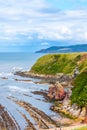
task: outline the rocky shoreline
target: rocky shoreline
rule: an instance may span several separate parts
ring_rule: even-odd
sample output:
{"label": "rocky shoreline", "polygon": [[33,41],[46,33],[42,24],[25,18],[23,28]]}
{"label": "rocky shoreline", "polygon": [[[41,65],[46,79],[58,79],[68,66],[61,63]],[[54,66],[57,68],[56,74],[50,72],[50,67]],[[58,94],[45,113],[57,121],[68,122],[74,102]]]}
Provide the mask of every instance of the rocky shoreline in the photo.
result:
{"label": "rocky shoreline", "polygon": [[61,83],[63,82],[67,82],[65,81],[70,82],[72,80],[72,76],[70,75],[65,74],[61,73],[60,73],[56,75],[49,75],[41,74],[37,74],[27,71],[18,71],[13,74],[15,75],[22,76],[23,77],[27,77],[31,78],[40,79],[46,82],[50,83],[54,83],[58,81]]}
{"label": "rocky shoreline", "polygon": [[81,111],[75,104],[71,106],[70,104],[69,106],[69,101],[70,101],[69,99],[66,103],[65,99],[63,102],[61,101],[58,102],[57,100],[55,104],[54,101],[54,100],[49,99],[48,93],[44,91],[34,91],[33,93],[37,95],[41,95],[45,98],[45,102],[50,102],[54,104],[54,105],[50,107],[51,110],[56,112],[60,114],[62,117],[62,119],[57,119],[57,123],[58,121],[59,123],[62,128],[62,130],[64,129],[65,130],[72,130],[68,128],[74,128],[74,125],[76,128],[77,124],[79,127],[80,125],[84,126],[85,125],[86,127],[86,123],[84,122],[83,121],[85,114],[84,116],[85,112],[85,109]]}
{"label": "rocky shoreline", "polygon": [[55,105],[51,106],[51,110],[56,111],[63,114],[67,117],[71,119],[72,119],[76,120],[80,122],[84,122],[87,123],[87,120],[85,120],[86,112],[86,108],[84,107],[82,108],[78,107],[78,105],[74,103],[75,104],[72,104],[70,99],[72,92],[72,88],[71,86],[67,86],[67,91],[65,91],[63,86],[58,82],[54,83],[56,84],[51,84],[49,88],[48,95],[49,98],[53,100],[54,100],[54,104]]}
{"label": "rocky shoreline", "polygon": [[35,107],[31,105],[31,104],[24,101],[17,100],[13,97],[8,97],[9,99],[10,100],[17,104],[18,105],[26,110],[32,118],[33,120],[33,122],[31,122],[31,120],[27,118],[27,116],[21,113],[20,113],[24,118],[28,124],[26,130],[41,130],[53,128],[57,128],[61,125],[59,123],[55,121],[49,116],[42,111]]}
{"label": "rocky shoreline", "polygon": [[[62,113],[66,118],[67,119],[69,119],[69,125],[71,125],[73,121],[76,122],[83,123],[81,122],[86,123],[87,123],[87,122],[83,122],[83,121],[85,118],[86,112],[85,108],[80,108],[75,104],[72,105],[70,99],[70,98],[72,91],[72,87],[71,83],[73,79],[73,77],[69,75],[62,74],[54,75],[42,75],[36,74],[29,72],[25,71],[27,72],[19,72],[21,71],[15,73],[15,75],[18,75],[23,77],[27,77],[31,78],[40,79],[45,82],[49,83],[50,85],[48,92],[45,93],[41,92],[33,92],[36,94],[40,94],[44,96],[47,102],[48,101],[53,101],[53,105],[54,104],[50,109],[59,113]],[[67,91],[64,90],[65,86],[67,89]],[[65,120],[65,124],[67,124],[67,121]]]}
{"label": "rocky shoreline", "polygon": [[20,130],[20,128],[18,124],[16,122],[14,118],[10,115],[9,114],[6,110],[6,108],[1,105],[0,106],[0,130]]}

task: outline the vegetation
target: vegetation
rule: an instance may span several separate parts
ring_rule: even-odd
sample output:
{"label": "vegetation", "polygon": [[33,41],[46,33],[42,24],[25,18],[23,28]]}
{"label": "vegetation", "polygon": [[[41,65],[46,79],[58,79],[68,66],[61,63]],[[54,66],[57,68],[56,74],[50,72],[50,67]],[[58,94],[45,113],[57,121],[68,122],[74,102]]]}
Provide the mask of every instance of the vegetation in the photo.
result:
{"label": "vegetation", "polygon": [[63,116],[65,116],[67,118],[71,119],[75,119],[77,118],[71,115],[69,115],[71,114],[65,111],[60,110],[59,112],[63,114]]}
{"label": "vegetation", "polygon": [[71,99],[72,103],[76,103],[79,105],[77,106],[83,107],[87,107],[87,70],[84,71],[78,75],[74,81],[73,82],[74,87],[75,86],[72,91]]}
{"label": "vegetation", "polygon": [[38,59],[36,63],[35,63],[31,69],[31,72],[41,74],[51,74],[56,75],[58,73],[72,74],[74,69],[76,66],[78,64],[80,71],[83,71],[87,69],[87,53],[74,53],[70,54],[49,54],[42,57]]}
{"label": "vegetation", "polygon": [[83,127],[74,129],[72,130],[87,130],[87,126]]}
{"label": "vegetation", "polygon": [[85,107],[87,111],[87,53],[73,53],[71,54],[49,54],[42,57],[37,60],[37,61],[31,69],[31,72],[41,74],[51,74],[56,75],[58,73],[72,74],[74,69],[78,64],[78,66],[80,73],[73,82],[73,86],[75,86],[72,91],[71,100],[72,104],[75,103],[80,107]]}

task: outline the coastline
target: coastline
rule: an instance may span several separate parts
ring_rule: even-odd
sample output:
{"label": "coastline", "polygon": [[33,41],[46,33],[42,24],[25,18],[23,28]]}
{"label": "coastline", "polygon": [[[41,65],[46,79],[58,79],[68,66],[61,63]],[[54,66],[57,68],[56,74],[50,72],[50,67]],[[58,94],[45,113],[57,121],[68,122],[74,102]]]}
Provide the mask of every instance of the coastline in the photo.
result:
{"label": "coastline", "polygon": [[49,75],[41,74],[37,74],[27,71],[18,71],[14,73],[14,75],[18,75],[19,76],[33,78],[40,79],[48,83],[54,83],[58,81],[61,83],[66,82],[71,82],[72,78],[72,76],[66,74],[60,73],[57,75]]}
{"label": "coastline", "polygon": [[[62,130],[71,130],[78,127],[82,126],[86,126],[86,124],[84,123],[82,123],[83,118],[81,118],[81,116],[79,114],[80,114],[80,110],[76,110],[78,109],[76,107],[74,111],[74,107],[69,105],[68,107],[68,103],[66,103],[67,100],[65,100],[65,103],[61,106],[61,108],[54,106],[53,112],[54,111],[61,113],[63,115],[63,119],[61,123],[61,121],[58,122],[63,125],[63,126]],[[69,88],[72,80],[72,77],[68,75],[63,74],[55,75],[45,75],[35,74],[28,71],[23,72],[19,71],[14,74],[20,76],[24,77],[28,77],[31,78],[40,79],[42,81],[46,81],[44,82],[51,84],[49,83],[54,83],[58,81],[64,86],[62,87],[66,87]],[[76,115],[76,118],[72,118],[71,120],[68,116],[64,115],[68,113],[66,112],[71,112],[67,114],[71,115],[69,116],[75,117]],[[39,92],[39,94],[42,94],[43,96],[43,93]],[[38,93],[37,91],[36,94],[38,94]],[[45,95],[44,97],[46,98]],[[74,114],[75,116],[72,115]],[[78,118],[78,114],[79,116]],[[68,124],[68,128],[67,126]],[[53,128],[52,130],[54,130]]]}

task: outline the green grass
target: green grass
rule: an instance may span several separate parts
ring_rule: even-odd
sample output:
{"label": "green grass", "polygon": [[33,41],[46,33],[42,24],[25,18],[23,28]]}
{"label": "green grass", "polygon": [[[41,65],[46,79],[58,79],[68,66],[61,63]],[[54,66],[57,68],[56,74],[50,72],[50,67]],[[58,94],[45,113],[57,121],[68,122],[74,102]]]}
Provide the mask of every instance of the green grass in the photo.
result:
{"label": "green grass", "polygon": [[77,118],[73,116],[68,113],[62,112],[63,111],[59,112],[62,113],[64,117],[71,119],[75,119]]}
{"label": "green grass", "polygon": [[[85,53],[74,53],[70,54],[49,54],[42,57],[38,59],[36,63],[35,63],[31,69],[31,72],[41,74],[49,74],[53,75],[51,74],[56,75],[58,73],[72,74],[74,69],[79,61],[80,61],[82,57]],[[87,69],[87,58],[79,64],[79,68],[81,72],[82,71],[86,69]]]}
{"label": "green grass", "polygon": [[83,127],[74,129],[71,130],[87,130],[87,126]]}
{"label": "green grass", "polygon": [[80,73],[73,82],[74,87],[75,86],[72,91],[71,100],[72,104],[75,103],[76,103],[81,107],[87,107],[87,71],[84,71]]}
{"label": "green grass", "polygon": [[73,82],[73,86],[75,86],[72,91],[71,100],[72,104],[75,103],[76,103],[81,107],[86,107],[87,109],[87,53],[71,53],[69,54],[50,54],[43,56],[37,60],[37,61],[32,67],[30,71],[31,72],[41,74],[45,74],[56,75],[58,73],[72,74],[74,69],[75,69],[75,68],[77,64],[80,72],[80,73]]}

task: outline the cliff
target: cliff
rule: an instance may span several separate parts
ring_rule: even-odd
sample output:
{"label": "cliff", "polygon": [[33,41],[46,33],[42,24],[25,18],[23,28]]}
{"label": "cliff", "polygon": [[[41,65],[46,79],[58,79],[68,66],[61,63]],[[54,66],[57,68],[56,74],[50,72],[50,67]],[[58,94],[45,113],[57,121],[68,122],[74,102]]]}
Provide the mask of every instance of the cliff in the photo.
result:
{"label": "cliff", "polygon": [[38,59],[36,63],[34,64],[30,71],[31,72],[33,73],[44,74],[57,75],[58,73],[71,74],[73,73],[73,71],[76,67],[77,65],[78,67],[80,72],[81,72],[87,69],[87,53],[74,53],[70,54],[49,54],[42,57]]}
{"label": "cliff", "polygon": [[[53,109],[60,112],[64,113],[64,114],[74,118],[78,118],[82,120],[84,120],[85,123],[87,123],[87,93],[86,95],[87,89],[87,53],[74,53],[72,54],[52,54],[46,55],[38,59],[37,61],[31,69],[30,73],[31,72],[39,74],[44,74],[56,75],[56,76],[60,73],[72,75],[72,79],[73,89],[68,86],[71,92],[71,94],[67,93],[71,96],[67,97],[65,94],[63,89],[59,90],[60,86],[59,89],[57,86],[57,90],[55,85],[49,88],[49,91],[48,96],[53,99],[58,100],[62,99],[62,96],[64,99],[60,104],[57,102],[58,105],[53,105],[55,106],[51,108]],[[54,90],[56,89],[56,91]]]}

